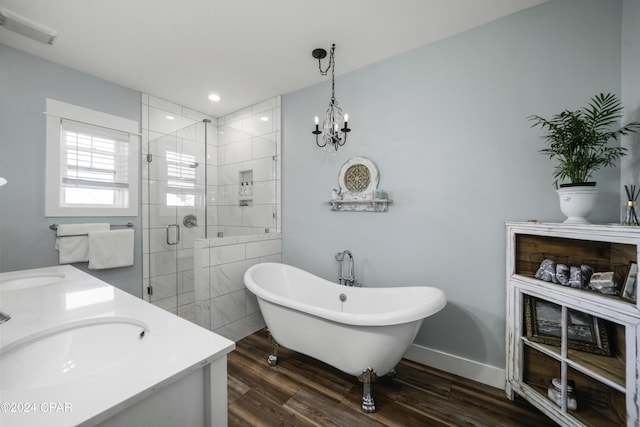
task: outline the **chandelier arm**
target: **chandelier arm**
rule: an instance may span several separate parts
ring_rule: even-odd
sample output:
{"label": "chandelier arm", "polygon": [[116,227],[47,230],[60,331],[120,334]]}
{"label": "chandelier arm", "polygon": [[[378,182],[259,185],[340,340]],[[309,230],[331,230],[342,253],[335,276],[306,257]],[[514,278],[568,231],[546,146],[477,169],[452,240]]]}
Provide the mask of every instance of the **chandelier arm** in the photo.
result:
{"label": "chandelier arm", "polygon": [[326,146],[326,140],[325,142],[323,137],[324,144],[321,145],[319,142],[318,138],[318,134],[316,134],[316,143],[318,147],[322,148]]}

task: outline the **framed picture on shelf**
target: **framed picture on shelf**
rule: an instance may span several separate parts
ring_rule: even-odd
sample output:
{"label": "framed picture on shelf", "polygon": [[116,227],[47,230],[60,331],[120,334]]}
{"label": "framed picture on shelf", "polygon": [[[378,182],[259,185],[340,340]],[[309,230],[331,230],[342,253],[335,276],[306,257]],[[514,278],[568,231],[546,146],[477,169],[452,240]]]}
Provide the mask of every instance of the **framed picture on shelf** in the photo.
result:
{"label": "framed picture on shelf", "polygon": [[630,262],[627,274],[620,293],[621,298],[631,302],[636,303],[637,299],[637,286],[638,264],[635,262]]}
{"label": "framed picture on shelf", "polygon": [[[530,341],[548,345],[560,346],[562,334],[561,326],[562,306],[524,294],[524,305],[526,336]],[[569,349],[610,356],[611,350],[605,321],[594,316],[572,309],[567,309],[567,345]]]}

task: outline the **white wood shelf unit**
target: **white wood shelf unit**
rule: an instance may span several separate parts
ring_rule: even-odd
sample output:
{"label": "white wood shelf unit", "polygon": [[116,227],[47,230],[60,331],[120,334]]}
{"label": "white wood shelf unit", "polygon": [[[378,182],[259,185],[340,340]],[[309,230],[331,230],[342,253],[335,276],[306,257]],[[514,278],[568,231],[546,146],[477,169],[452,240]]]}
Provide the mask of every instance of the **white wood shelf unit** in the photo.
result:
{"label": "white wood shelf unit", "polygon": [[[640,426],[639,389],[640,363],[638,356],[640,341],[640,310],[638,304],[587,290],[576,289],[535,279],[536,264],[541,256],[547,258],[591,259],[599,262],[600,268],[608,263],[611,268],[633,261],[638,262],[638,249],[640,245],[640,228],[616,225],[576,225],[530,222],[510,222],[506,224],[507,237],[506,272],[507,281],[506,310],[506,394],[512,400],[516,392],[562,426]],[[524,303],[526,296],[560,305],[565,320],[569,309],[593,315],[607,322],[612,351],[610,357],[567,348],[567,322],[563,320],[561,344],[557,346],[534,342],[527,337]],[[553,377],[561,378],[563,386],[561,404],[557,405],[547,397],[547,387]],[[576,411],[567,410],[565,386],[568,379],[575,380],[578,407]]]}

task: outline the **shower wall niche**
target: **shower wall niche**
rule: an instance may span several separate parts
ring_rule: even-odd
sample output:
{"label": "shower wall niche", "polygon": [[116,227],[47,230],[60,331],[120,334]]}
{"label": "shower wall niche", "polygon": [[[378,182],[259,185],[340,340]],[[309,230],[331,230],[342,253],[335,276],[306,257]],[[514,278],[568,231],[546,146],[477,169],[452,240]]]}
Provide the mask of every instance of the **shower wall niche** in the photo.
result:
{"label": "shower wall niche", "polygon": [[144,298],[153,304],[193,321],[194,315],[194,240],[280,231],[280,96],[220,118],[215,118],[144,93],[142,99],[142,154],[143,288]]}

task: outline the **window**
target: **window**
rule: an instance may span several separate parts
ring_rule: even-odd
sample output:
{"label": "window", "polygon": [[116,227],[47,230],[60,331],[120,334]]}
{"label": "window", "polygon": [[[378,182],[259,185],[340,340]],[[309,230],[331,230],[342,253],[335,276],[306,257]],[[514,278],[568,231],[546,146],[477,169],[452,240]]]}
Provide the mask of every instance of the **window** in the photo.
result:
{"label": "window", "polygon": [[47,98],[47,161],[46,184],[46,216],[137,216],[138,186],[138,122],[53,100]]}
{"label": "window", "polygon": [[196,169],[198,165],[195,161],[195,156],[171,151],[166,151],[167,170],[168,182],[168,191],[166,194],[166,206],[195,206],[195,197]]}

